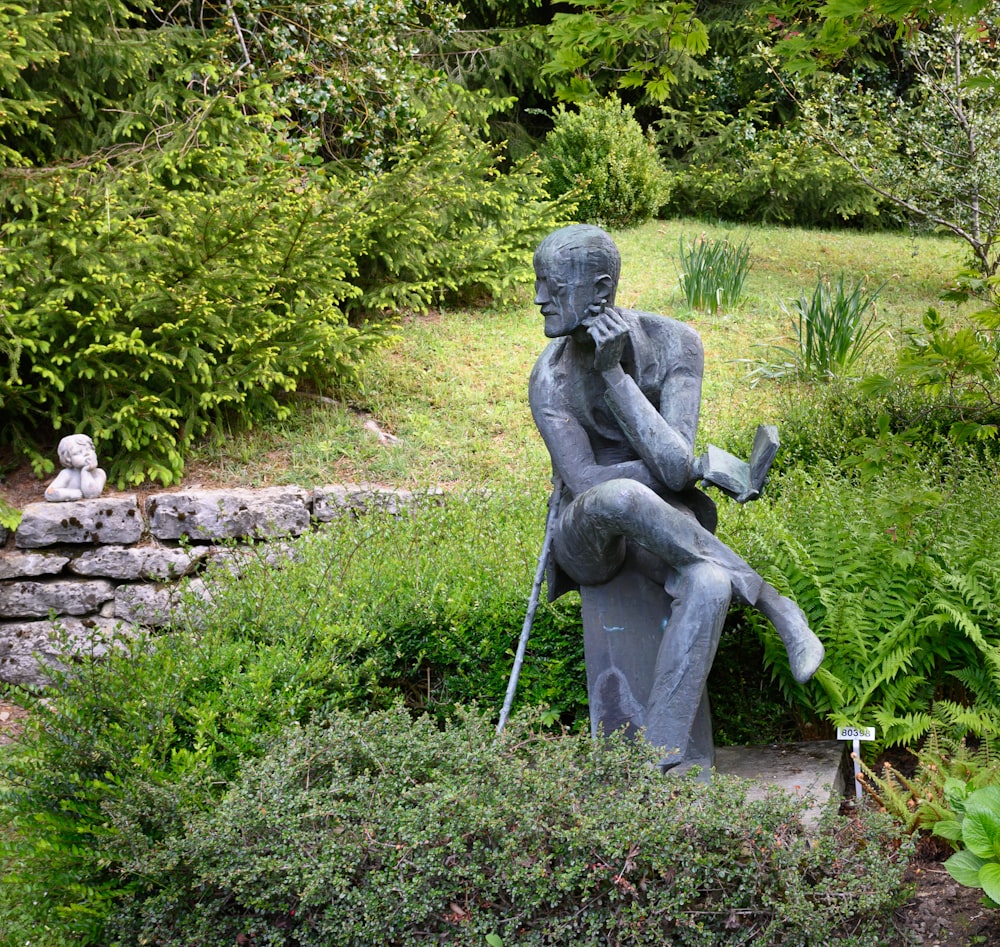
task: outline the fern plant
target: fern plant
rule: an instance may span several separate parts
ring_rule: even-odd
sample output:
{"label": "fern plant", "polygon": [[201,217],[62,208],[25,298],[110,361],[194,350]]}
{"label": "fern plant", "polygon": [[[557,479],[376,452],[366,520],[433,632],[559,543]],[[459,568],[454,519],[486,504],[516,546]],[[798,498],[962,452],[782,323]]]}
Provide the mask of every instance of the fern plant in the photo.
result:
{"label": "fern plant", "polygon": [[1000,748],[995,739],[985,739],[971,743],[964,737],[957,738],[933,727],[920,748],[914,752],[917,766],[912,777],[906,776],[888,762],[883,764],[881,773],[862,762],[861,784],[878,805],[896,818],[910,832],[927,831],[954,842],[955,838],[949,827],[961,812],[965,799],[973,792],[983,787],[1000,784]]}
{"label": "fern plant", "polygon": [[[917,468],[863,484],[827,468],[821,476],[800,471],[787,475],[772,498],[745,514],[750,561],[758,563],[765,577],[799,604],[826,647],[826,659],[813,680],[802,686],[791,678],[783,648],[772,629],[751,614],[765,640],[765,657],[786,696],[804,716],[831,726],[877,725],[878,745],[914,745],[936,725],[946,731],[982,735],[996,732],[1000,723],[1000,571],[998,495],[993,472],[978,470],[969,463],[950,472],[952,491],[937,487],[940,504],[905,519],[898,511],[898,492],[918,491],[946,476],[940,469],[927,473]],[[983,497],[973,508],[961,499],[971,494]]]}

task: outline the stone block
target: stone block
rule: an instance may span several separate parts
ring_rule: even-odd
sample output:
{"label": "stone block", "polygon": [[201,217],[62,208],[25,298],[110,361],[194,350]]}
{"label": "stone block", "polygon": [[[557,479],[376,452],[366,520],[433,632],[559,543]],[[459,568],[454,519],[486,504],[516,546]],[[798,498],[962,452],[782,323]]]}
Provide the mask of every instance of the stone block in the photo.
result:
{"label": "stone block", "polygon": [[176,540],[186,536],[195,541],[213,541],[245,537],[258,538],[301,534],[310,524],[309,493],[300,487],[276,487],[256,490],[237,489],[196,491],[158,495],[148,500],[147,511],[152,535],[161,540]]}
{"label": "stone block", "polygon": [[69,562],[69,570],[75,574],[85,576],[103,576],[125,581],[141,579],[168,580],[183,577],[193,572],[208,553],[208,547],[195,547],[187,549],[156,546],[130,547],[119,546],[106,546],[81,553]]}
{"label": "stone block", "polygon": [[360,514],[375,511],[387,512],[395,514],[427,497],[437,498],[443,495],[443,490],[439,489],[417,493],[408,490],[383,487],[368,487],[347,484],[318,487],[313,491],[313,517],[320,522],[328,522],[347,514]]}
{"label": "stone block", "polygon": [[248,567],[252,567],[254,563],[263,563],[272,568],[279,569],[298,558],[297,548],[293,542],[277,540],[264,543],[231,545],[208,547],[209,552],[206,558],[207,567],[204,572],[205,577],[210,579],[221,573],[237,577],[242,576]]}
{"label": "stone block", "polygon": [[166,625],[181,617],[181,611],[185,602],[191,600],[188,596],[203,597],[204,583],[198,579],[187,583],[159,585],[136,584],[118,586],[115,595],[115,617],[120,620],[139,625],[152,626]]}
{"label": "stone block", "polygon": [[24,578],[58,574],[69,561],[69,557],[65,555],[56,553],[31,553],[9,552],[0,554],[0,579]]}
{"label": "stone block", "polygon": [[129,495],[59,503],[41,502],[30,504],[24,508],[22,518],[15,534],[15,545],[20,548],[37,548],[57,544],[132,544],[140,539],[144,527],[136,496]]}
{"label": "stone block", "polygon": [[36,621],[0,624],[0,681],[13,684],[43,686],[49,682],[48,672],[54,667],[64,668],[73,656],[83,654],[104,655],[116,636],[134,634],[134,629],[118,621],[99,618],[82,619],[67,617],[55,621]]}
{"label": "stone block", "polygon": [[849,743],[834,741],[812,741],[800,743],[743,747],[719,747],[716,751],[716,771],[752,781],[746,797],[749,801],[765,799],[768,787],[777,787],[792,795],[809,800],[809,804],[803,816],[803,821],[808,830],[815,830],[825,805],[832,798],[843,798],[849,787],[852,794],[854,783],[853,770],[848,757],[850,747]]}
{"label": "stone block", "polygon": [[0,586],[0,618],[20,618],[47,617],[52,611],[64,615],[85,615],[99,610],[103,604],[115,597],[115,585],[107,580],[81,580],[55,579],[46,581],[10,581]]}

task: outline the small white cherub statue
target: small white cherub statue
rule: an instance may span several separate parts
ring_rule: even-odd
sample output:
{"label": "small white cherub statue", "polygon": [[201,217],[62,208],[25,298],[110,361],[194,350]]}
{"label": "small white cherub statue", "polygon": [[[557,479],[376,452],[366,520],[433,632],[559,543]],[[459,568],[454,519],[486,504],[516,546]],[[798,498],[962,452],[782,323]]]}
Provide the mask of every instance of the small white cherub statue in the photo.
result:
{"label": "small white cherub statue", "polygon": [[96,451],[92,440],[88,435],[76,434],[63,437],[58,446],[58,457],[64,468],[46,490],[44,496],[47,501],[58,502],[97,498],[101,495],[106,482],[106,472],[98,466]]}

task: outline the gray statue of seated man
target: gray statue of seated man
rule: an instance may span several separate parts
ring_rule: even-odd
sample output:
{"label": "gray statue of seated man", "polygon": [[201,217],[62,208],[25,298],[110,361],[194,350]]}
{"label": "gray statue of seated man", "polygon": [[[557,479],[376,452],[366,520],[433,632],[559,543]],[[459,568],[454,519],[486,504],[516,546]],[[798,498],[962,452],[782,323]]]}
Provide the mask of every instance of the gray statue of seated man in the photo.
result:
{"label": "gray statue of seated man", "polygon": [[58,444],[58,456],[63,468],[44,492],[44,499],[51,502],[62,502],[96,498],[100,496],[106,483],[106,472],[99,467],[95,447],[91,438],[82,434],[64,436]]}
{"label": "gray statue of seated man", "polygon": [[[621,656],[591,673],[591,642],[586,653],[592,720],[609,730],[623,725],[643,729],[647,739],[663,750],[662,770],[711,765],[714,755],[705,686],[732,597],[759,609],[775,627],[786,648],[796,681],[809,680],[821,663],[825,652],[799,607],[775,589],[715,536],[715,503],[695,486],[699,478],[694,452],[703,374],[703,351],[697,331],[673,319],[614,306],[621,259],[612,238],[598,227],[575,225],[556,230],[542,241],[534,256],[536,296],[549,342],[531,373],[529,395],[532,414],[550,454],[556,481],[563,489],[553,531],[549,574],[550,600],[575,586],[584,598],[585,637],[589,609],[601,635]],[[649,659],[627,657],[628,645],[618,645],[643,604],[635,599],[637,587],[654,591],[653,629],[655,646]],[[593,590],[619,599],[610,625],[602,598],[587,599]],[[646,675],[642,694],[634,681]],[[628,584],[635,575],[646,585]]]}

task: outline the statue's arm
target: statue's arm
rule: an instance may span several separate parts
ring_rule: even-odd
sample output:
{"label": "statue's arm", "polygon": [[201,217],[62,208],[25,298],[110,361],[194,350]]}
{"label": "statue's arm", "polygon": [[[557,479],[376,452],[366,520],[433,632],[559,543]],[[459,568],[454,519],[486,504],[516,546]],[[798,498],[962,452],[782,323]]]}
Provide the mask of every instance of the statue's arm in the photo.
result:
{"label": "statue's arm", "polygon": [[647,399],[633,378],[626,374],[619,363],[603,369],[602,375],[607,385],[605,400],[629,442],[646,464],[666,486],[673,490],[682,490],[693,484],[694,444],[700,404],[703,363],[702,349],[696,333],[685,330],[673,355],[661,353],[668,367],[661,390],[659,410]]}
{"label": "statue's arm", "polygon": [[83,497],[76,469],[63,468],[44,492],[45,499],[51,501],[64,501],[79,500]]}
{"label": "statue's arm", "polygon": [[101,468],[96,466],[81,470],[80,485],[83,498],[95,498],[100,497],[105,487],[107,476],[105,471]]}
{"label": "statue's arm", "polygon": [[636,480],[653,489],[663,488],[644,461],[635,460],[609,464],[598,463],[588,436],[583,427],[567,408],[558,385],[542,358],[532,373],[529,388],[529,400],[536,425],[550,454],[553,467],[574,497],[600,483],[619,478]]}

